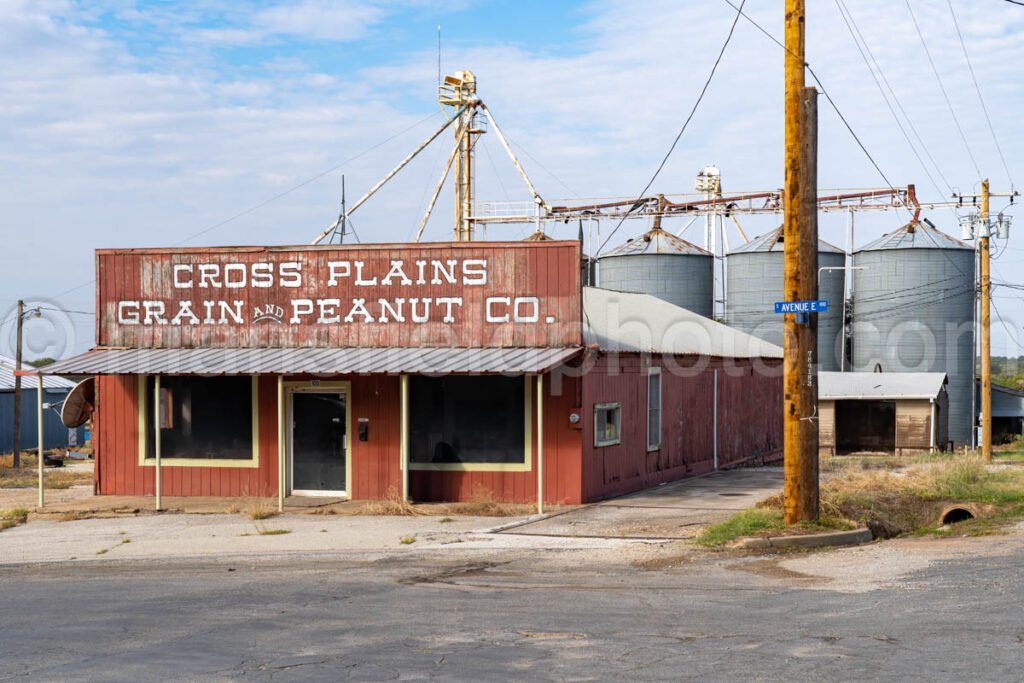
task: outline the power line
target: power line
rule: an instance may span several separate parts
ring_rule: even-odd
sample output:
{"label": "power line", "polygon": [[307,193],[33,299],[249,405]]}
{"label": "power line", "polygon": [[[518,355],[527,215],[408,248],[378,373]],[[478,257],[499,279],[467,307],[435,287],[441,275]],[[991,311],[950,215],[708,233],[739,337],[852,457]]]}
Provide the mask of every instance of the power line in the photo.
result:
{"label": "power line", "polygon": [[954,190],[943,174],[904,108],[882,69],[881,65],[868,44],[852,13],[843,0],[836,0],[836,4],[859,51],[902,134],[930,180],[941,197],[943,193],[911,140],[890,102],[885,90],[882,86],[883,81],[891,96],[893,101],[903,116],[918,142],[951,194]]}
{"label": "power line", "polygon": [[[664,167],[695,114],[707,91],[734,33],[746,1],[741,0],[740,5],[737,9],[737,13],[732,22],[729,31],[716,59],[690,112],[668,150],[649,181],[637,197],[637,203],[644,197]],[[629,212],[622,217],[606,239],[600,245],[595,255],[596,257],[621,226]]]}
{"label": "power line", "polygon": [[[810,64],[805,61],[804,65],[816,84],[851,136],[860,148],[871,164],[890,190],[896,192],[895,188],[854,130],[835,102],[819,77]],[[783,43],[751,17],[742,11],[742,6],[738,7],[730,0],[722,0],[735,10],[759,31],[784,50],[792,54]],[[904,208],[909,213],[905,200],[903,200]]]}
{"label": "power line", "polygon": [[971,62],[968,53],[951,0],[947,0],[959,40],[982,108],[995,145],[999,154],[1004,170],[1012,187],[1014,186],[1014,182],[990,118],[989,113]]}
{"label": "power line", "polygon": [[[396,133],[349,158],[273,196],[191,235],[171,246],[179,246],[198,237],[256,211],[261,208],[288,195],[360,158],[419,126],[439,114],[434,112]],[[94,278],[49,298],[56,299],[95,283]]]}
{"label": "power line", "polygon": [[914,26],[919,37],[948,108],[959,132],[961,138],[979,178],[981,178],[982,174],[965,135],[964,131],[956,114],[933,59],[910,3],[909,0],[904,0],[913,22]]}

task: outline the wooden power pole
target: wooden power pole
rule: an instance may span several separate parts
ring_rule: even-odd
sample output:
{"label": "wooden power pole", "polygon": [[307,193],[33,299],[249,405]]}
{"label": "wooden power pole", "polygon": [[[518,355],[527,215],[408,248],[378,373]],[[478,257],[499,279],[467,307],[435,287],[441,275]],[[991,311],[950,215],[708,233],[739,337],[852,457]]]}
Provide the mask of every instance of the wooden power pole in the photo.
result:
{"label": "wooden power pole", "polygon": [[[784,297],[786,301],[809,301],[817,299],[817,264],[816,89],[805,87],[805,0],[787,0],[785,18],[785,161],[784,212]],[[784,497],[786,524],[817,520],[819,511],[818,468],[817,378],[817,313],[786,313],[784,320]]]}
{"label": "wooden power pole", "polygon": [[[16,371],[14,380],[13,431],[13,445],[12,468],[20,468],[20,438],[21,416],[21,377]],[[18,372],[22,369],[22,348],[24,309],[24,300],[18,300],[17,305],[16,338],[16,350],[15,367]]]}
{"label": "wooden power pole", "polygon": [[981,184],[981,211],[980,215],[982,228],[979,233],[980,298],[981,310],[981,403],[982,440],[982,452],[983,460],[992,461],[991,385],[990,294],[990,255],[989,202],[989,182],[986,177]]}

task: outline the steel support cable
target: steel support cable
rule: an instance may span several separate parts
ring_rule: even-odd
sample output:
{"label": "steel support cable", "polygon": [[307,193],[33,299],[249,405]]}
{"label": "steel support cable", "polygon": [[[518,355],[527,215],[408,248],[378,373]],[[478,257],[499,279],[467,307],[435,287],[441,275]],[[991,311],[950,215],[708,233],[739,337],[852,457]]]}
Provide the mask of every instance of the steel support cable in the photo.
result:
{"label": "steel support cable", "polygon": [[[821,80],[810,64],[806,60],[803,64],[846,129],[889,189],[893,192],[895,196],[899,196],[895,187],[882,170],[880,166],[865,146],[833,99]],[[722,0],[728,5],[737,11],[739,16],[743,17],[759,31],[784,50],[789,52],[784,43],[779,40],[752,18],[742,11],[742,3],[739,7],[731,0]],[[903,208],[911,215],[913,215],[905,200],[902,200]]]}
{"label": "steel support cable", "polygon": [[[273,196],[191,235],[171,246],[178,246],[256,211],[294,192],[360,158],[419,126],[438,115],[438,112],[434,112],[396,133],[349,158]],[[54,295],[49,298],[56,299],[71,293],[95,283],[94,278]]]}
{"label": "steel support cable", "polygon": [[978,176],[979,180],[983,177],[960,122],[953,108],[952,104],[930,52],[909,0],[904,0],[913,22],[916,31],[923,47],[944,99],[954,121],[962,141]]}
{"label": "steel support cable", "polygon": [[964,55],[967,64],[989,129],[996,147],[1005,172],[1012,188],[1014,185],[1013,179],[989,115],[988,110],[972,65],[951,0],[947,0],[959,41],[961,45]]}
{"label": "steel support cable", "polygon": [[700,105],[711,83],[728,46],[733,36],[744,6],[747,0],[741,0],[739,7],[735,7],[736,12],[727,35],[695,102],[672,144],[643,190],[638,194],[636,202],[632,208],[624,214],[608,236],[599,246],[593,257],[596,258],[622,225],[626,218],[643,200],[647,192],[653,184],[671,156]]}
{"label": "steel support cable", "polygon": [[[900,111],[924,152],[951,194],[954,190],[942,172],[901,103],[869,45],[844,0],[835,0],[836,4],[852,38],[897,125],[918,161],[940,196],[944,195],[942,191],[904,127],[885,90],[887,88],[896,106]],[[955,209],[950,208],[956,216]]]}
{"label": "steel support cable", "polygon": [[1024,349],[1024,345],[1022,345],[1017,335],[1011,332],[1009,327],[1006,323],[1000,311],[999,311],[994,297],[990,297],[990,302],[996,313],[997,317],[1011,341],[1020,349]]}

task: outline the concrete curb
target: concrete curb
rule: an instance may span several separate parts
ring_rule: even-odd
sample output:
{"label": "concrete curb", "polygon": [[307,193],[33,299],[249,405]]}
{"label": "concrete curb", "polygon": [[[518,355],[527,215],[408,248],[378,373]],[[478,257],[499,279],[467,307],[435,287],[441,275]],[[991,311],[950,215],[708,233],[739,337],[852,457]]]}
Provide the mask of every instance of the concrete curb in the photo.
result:
{"label": "concrete curb", "polygon": [[739,541],[735,547],[744,549],[812,548],[863,544],[873,540],[873,533],[868,528],[855,529],[855,530],[806,535],[751,538]]}

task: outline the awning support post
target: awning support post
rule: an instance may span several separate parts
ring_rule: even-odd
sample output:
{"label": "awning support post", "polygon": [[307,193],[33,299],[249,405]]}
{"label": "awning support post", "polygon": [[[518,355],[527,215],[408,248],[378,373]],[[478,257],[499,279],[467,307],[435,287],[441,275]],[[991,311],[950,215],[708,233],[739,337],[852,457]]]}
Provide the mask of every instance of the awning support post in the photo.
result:
{"label": "awning support post", "polygon": [[543,374],[536,374],[536,388],[537,396],[536,400],[537,414],[536,420],[537,426],[537,445],[536,449],[537,457],[537,514],[544,514],[544,481],[543,458],[543,439],[544,435],[543,428]]}
{"label": "awning support post", "polygon": [[285,396],[283,375],[278,375],[277,384],[277,409],[278,441],[277,445],[278,473],[278,511],[283,513],[286,487],[285,474],[286,467],[285,446],[286,442],[285,437],[286,424],[285,407]]}
{"label": "awning support post", "polygon": [[154,437],[155,477],[155,507],[156,511],[161,511],[162,507],[161,457],[161,410],[160,391],[161,379],[160,375],[154,375],[154,399],[153,403]]}
{"label": "awning support post", "polygon": [[37,424],[38,446],[38,506],[41,510],[44,506],[44,438],[43,415],[43,377],[40,373],[38,377],[37,392]]}
{"label": "awning support post", "polygon": [[937,444],[937,426],[936,422],[937,416],[937,406],[936,401],[933,397],[930,401],[931,424],[930,437],[930,445],[929,452],[934,454]]}
{"label": "awning support post", "polygon": [[409,502],[409,465],[408,442],[408,375],[400,375],[400,465],[402,480],[402,498],[403,502]]}

